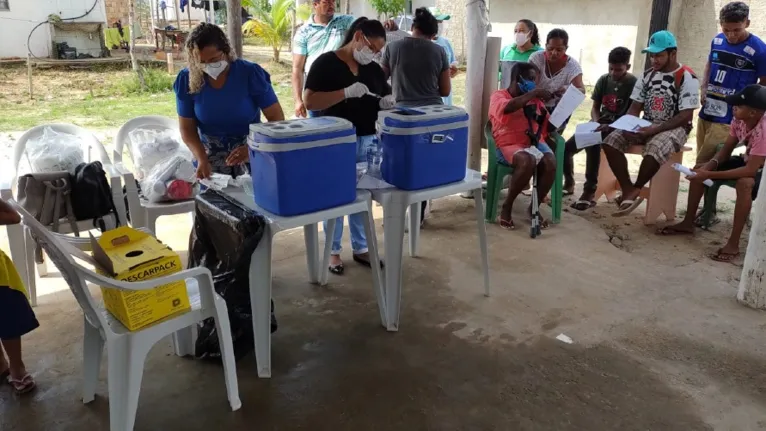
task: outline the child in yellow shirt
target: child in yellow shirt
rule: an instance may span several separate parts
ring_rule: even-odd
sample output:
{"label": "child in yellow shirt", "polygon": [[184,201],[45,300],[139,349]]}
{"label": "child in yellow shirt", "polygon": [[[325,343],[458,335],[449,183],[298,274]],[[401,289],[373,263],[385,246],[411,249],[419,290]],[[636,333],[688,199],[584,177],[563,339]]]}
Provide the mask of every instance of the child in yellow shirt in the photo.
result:
{"label": "child in yellow shirt", "polygon": [[[25,288],[11,259],[0,249],[0,379],[6,379],[13,387],[15,392],[20,395],[30,392],[35,389],[36,384],[31,375],[27,372],[22,358],[21,337],[37,328],[39,324],[28,301]],[[0,200],[0,225],[20,224],[20,216],[4,201]]]}

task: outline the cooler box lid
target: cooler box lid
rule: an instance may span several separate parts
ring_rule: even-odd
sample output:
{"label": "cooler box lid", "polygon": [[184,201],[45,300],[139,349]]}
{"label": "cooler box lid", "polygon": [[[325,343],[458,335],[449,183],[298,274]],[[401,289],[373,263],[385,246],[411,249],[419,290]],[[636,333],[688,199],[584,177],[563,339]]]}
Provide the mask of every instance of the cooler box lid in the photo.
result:
{"label": "cooler box lid", "polygon": [[457,124],[453,127],[467,127],[468,115],[465,110],[459,107],[443,105],[430,105],[426,106],[413,108],[396,108],[386,111],[380,111],[378,115],[378,124],[384,128],[414,128],[438,125],[442,125],[450,123],[466,123],[464,124]]}
{"label": "cooler box lid", "polygon": [[328,117],[320,117],[288,120],[276,122],[256,123],[250,125],[250,136],[260,135],[266,137],[278,139],[285,138],[291,138],[299,136],[322,134],[329,134],[340,131],[353,130],[353,126],[351,122],[341,118],[326,116]]}
{"label": "cooler box lid", "polygon": [[318,118],[299,119],[276,122],[251,124],[250,128],[251,132],[247,138],[247,143],[250,149],[262,152],[284,152],[323,147],[342,144],[356,143],[356,133],[352,123],[344,119],[333,117],[316,117]]}

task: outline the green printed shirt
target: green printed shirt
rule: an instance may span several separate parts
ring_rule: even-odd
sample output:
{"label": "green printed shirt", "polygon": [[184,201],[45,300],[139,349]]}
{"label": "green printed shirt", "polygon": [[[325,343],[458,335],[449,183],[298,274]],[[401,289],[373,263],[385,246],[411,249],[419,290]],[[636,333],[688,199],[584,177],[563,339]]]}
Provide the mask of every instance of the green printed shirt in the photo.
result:
{"label": "green printed shirt", "polygon": [[293,54],[303,55],[307,56],[304,68],[304,73],[308,73],[312,64],[321,54],[338,49],[341,45],[346,32],[350,27],[354,20],[354,16],[336,14],[327,25],[318,24],[314,22],[314,15],[311,15],[308,21],[299,28],[294,37],[293,46]]}

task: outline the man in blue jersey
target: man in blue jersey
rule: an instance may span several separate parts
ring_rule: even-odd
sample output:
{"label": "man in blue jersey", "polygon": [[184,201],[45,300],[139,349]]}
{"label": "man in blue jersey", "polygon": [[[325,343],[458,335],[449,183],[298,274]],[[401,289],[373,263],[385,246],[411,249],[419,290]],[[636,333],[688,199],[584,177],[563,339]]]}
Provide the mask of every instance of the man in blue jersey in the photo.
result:
{"label": "man in blue jersey", "polygon": [[748,85],[757,83],[766,84],[766,44],[758,37],[748,32],[749,22],[749,6],[742,1],[728,3],[721,9],[719,18],[722,32],[715,37],[711,44],[711,50],[701,82],[701,108],[697,125],[697,164],[705,164],[717,153],[717,146],[725,141],[729,134],[729,126],[732,120],[732,107],[726,103],[725,98],[744,89]]}

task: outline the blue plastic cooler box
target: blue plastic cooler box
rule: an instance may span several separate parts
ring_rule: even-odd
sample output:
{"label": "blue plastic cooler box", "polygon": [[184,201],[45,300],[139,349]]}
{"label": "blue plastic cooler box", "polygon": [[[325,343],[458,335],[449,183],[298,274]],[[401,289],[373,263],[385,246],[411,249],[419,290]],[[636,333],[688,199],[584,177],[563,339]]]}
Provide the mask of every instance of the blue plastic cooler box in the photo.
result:
{"label": "blue plastic cooler box", "polygon": [[383,180],[403,190],[419,190],[459,181],[464,179],[466,172],[467,144],[468,140],[468,114],[461,108],[443,105],[434,105],[414,108],[401,108],[388,111],[381,111],[378,116],[378,124],[379,140],[383,149],[383,158],[381,168]]}
{"label": "blue plastic cooler box", "polygon": [[291,216],[314,212],[350,203],[356,199],[356,132],[351,122],[335,117],[319,117],[266,123],[251,124],[248,139],[255,203],[263,209],[280,216]]}

